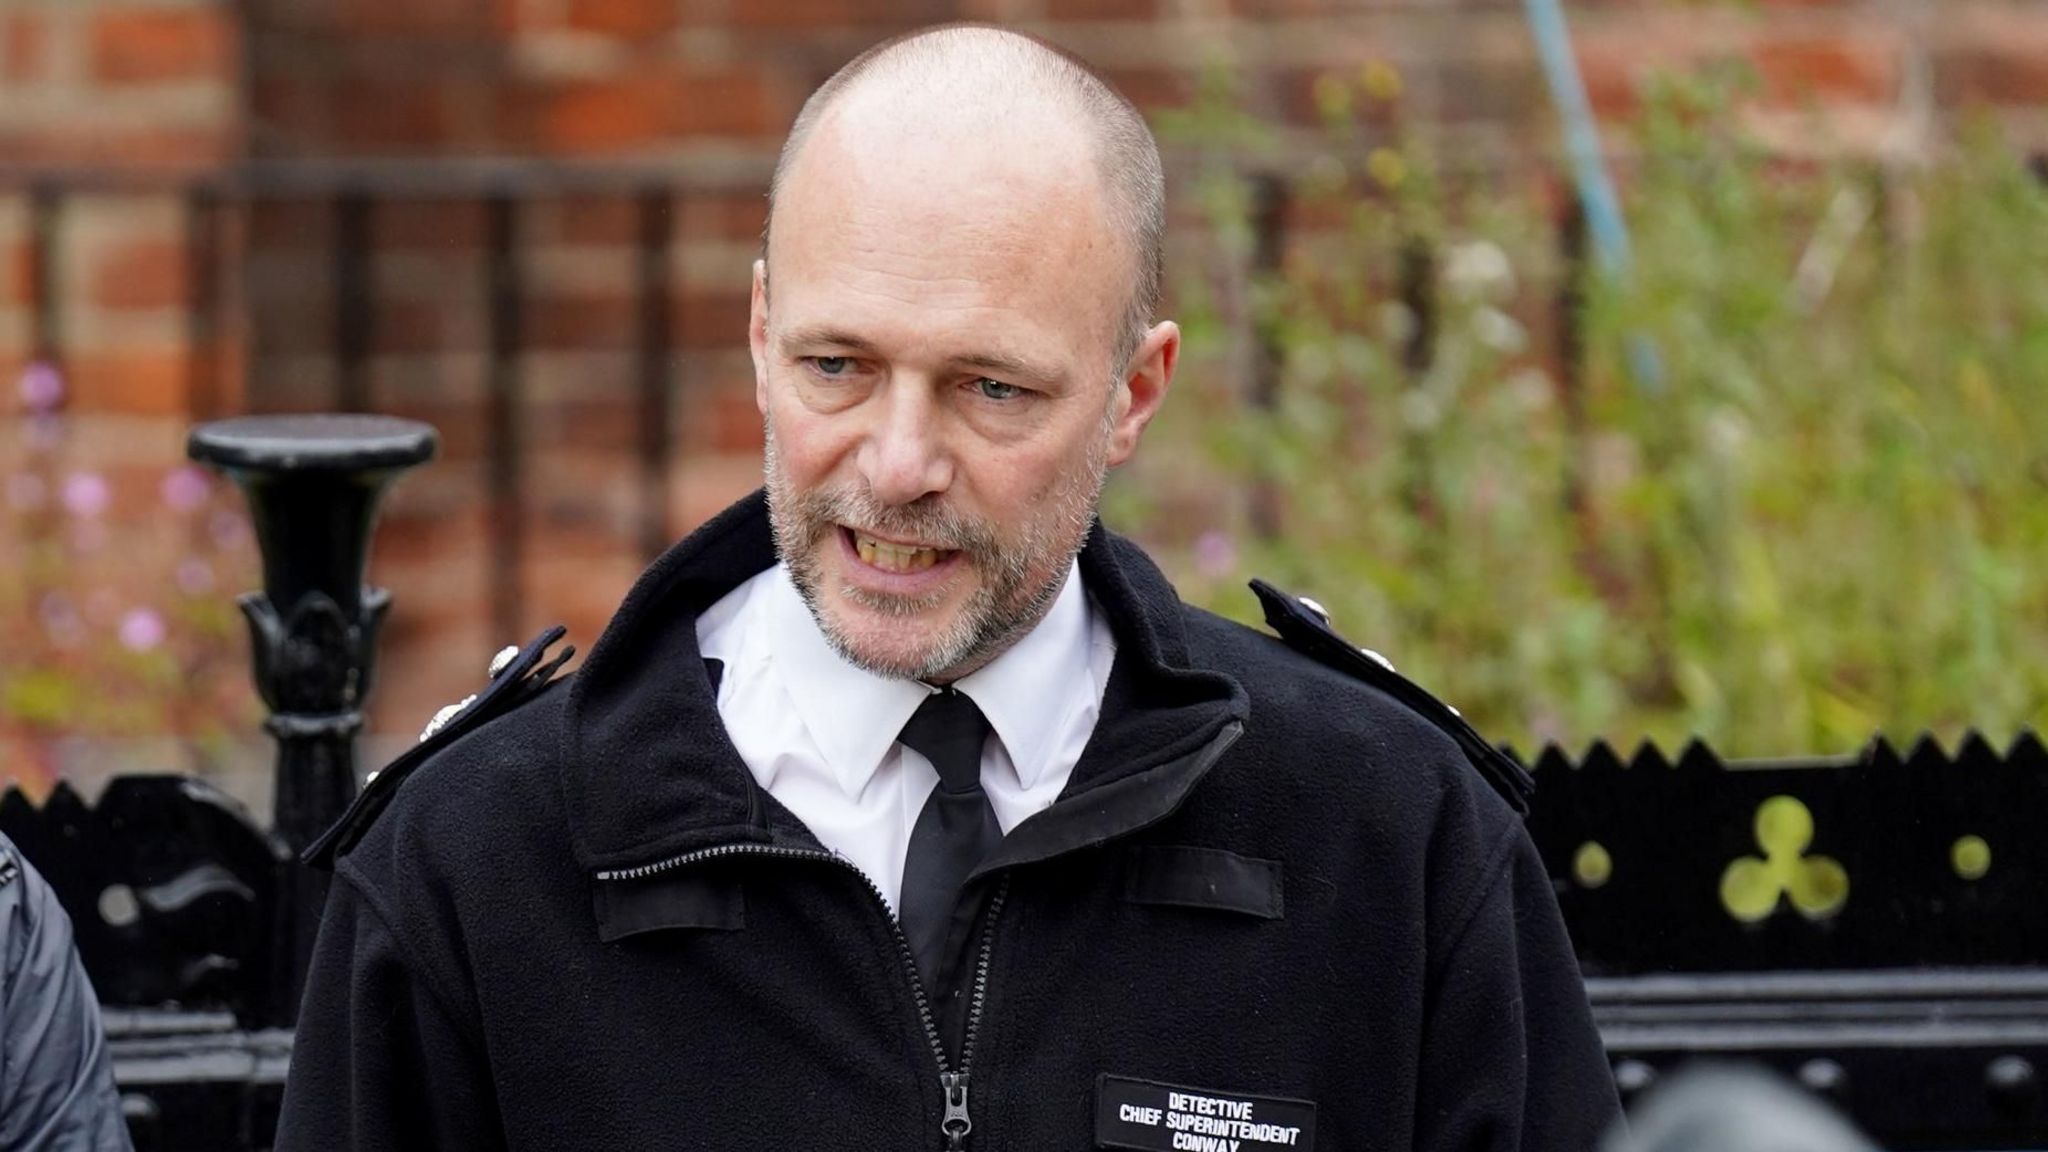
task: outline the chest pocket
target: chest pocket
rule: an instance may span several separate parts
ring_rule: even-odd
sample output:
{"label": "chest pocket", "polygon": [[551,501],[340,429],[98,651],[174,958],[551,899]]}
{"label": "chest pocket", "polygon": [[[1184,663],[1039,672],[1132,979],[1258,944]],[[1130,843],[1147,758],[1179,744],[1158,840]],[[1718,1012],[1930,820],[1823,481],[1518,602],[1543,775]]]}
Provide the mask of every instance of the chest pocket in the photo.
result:
{"label": "chest pocket", "polygon": [[1281,919],[1284,909],[1281,866],[1279,862],[1243,856],[1223,849],[1190,846],[1142,845],[1131,848],[1127,855],[1123,899],[1138,904],[1182,907],[1238,914],[1263,919]]}

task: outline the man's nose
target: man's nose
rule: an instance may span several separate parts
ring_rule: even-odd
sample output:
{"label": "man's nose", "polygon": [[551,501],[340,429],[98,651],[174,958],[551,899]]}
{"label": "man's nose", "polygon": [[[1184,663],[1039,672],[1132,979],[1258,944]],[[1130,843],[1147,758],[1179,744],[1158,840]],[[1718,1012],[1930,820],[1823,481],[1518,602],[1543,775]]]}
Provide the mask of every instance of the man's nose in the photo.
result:
{"label": "man's nose", "polygon": [[907,504],[927,495],[945,490],[952,478],[952,463],[944,441],[943,415],[927,387],[897,380],[885,390],[879,419],[862,447],[858,463],[874,497],[888,506]]}

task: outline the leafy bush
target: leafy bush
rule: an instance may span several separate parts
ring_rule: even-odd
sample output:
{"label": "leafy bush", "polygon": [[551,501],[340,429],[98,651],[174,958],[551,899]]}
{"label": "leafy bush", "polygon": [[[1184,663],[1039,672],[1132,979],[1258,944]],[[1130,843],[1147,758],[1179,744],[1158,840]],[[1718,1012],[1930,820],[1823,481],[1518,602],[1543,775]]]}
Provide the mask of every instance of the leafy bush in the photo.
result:
{"label": "leafy bush", "polygon": [[[1329,226],[1294,237],[1277,269],[1243,282],[1252,198],[1238,158],[1274,137],[1223,101],[1162,126],[1163,134],[1234,158],[1210,165],[1199,198],[1216,221],[1217,252],[1178,286],[1189,347],[1179,389],[1147,448],[1155,462],[1113,486],[1111,517],[1165,550],[1186,594],[1233,617],[1256,616],[1242,578],[1259,574],[1324,602],[1341,628],[1459,706],[1490,736],[1516,744],[1704,740],[1733,756],[1849,751],[1880,731],[1896,739],[1976,728],[1997,739],[2048,719],[2048,191],[1989,132],[1972,132],[1931,167],[1785,161],[1744,140],[1726,84],[1670,82],[1631,128],[1623,190],[1635,256],[1629,275],[1585,277],[1578,366],[1551,330],[1568,266],[1558,258],[1557,183],[1445,172],[1399,114],[1398,83],[1373,70],[1321,89],[1328,125],[1298,179],[1297,215]],[[1262,333],[1276,364],[1273,406],[1245,402],[1245,330]],[[1253,499],[1222,497],[1264,490],[1282,513],[1277,535],[1258,533]],[[1434,313],[1435,338],[1416,354],[1417,302]],[[1402,300],[1403,254],[1423,275]]]}

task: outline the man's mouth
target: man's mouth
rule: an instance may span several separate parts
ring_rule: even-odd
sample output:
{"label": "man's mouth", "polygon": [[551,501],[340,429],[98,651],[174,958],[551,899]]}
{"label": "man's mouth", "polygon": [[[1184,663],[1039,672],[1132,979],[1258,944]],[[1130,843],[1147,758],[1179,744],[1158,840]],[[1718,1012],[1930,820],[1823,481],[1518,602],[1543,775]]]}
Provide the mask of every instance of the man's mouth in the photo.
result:
{"label": "man's mouth", "polygon": [[952,550],[932,548],[881,540],[856,530],[842,529],[850,534],[857,554],[862,562],[885,572],[905,573],[922,571],[930,568],[952,554]]}

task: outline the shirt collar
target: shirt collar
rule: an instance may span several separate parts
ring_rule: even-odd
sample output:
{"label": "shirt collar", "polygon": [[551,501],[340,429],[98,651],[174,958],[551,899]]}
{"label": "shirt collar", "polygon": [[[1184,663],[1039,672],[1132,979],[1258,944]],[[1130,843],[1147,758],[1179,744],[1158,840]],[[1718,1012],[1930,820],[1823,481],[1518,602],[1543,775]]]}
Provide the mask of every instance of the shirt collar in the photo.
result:
{"label": "shirt collar", "polygon": [[1062,722],[1073,713],[1077,700],[1094,700],[1094,681],[1090,666],[1089,608],[1076,564],[1068,573],[1061,591],[1044,618],[1033,629],[988,664],[953,685],[976,703],[1007,750],[1021,786],[1032,788],[1046,768]]}
{"label": "shirt collar", "polygon": [[[913,712],[935,690],[922,682],[876,675],[852,664],[831,647],[784,567],[779,563],[763,604],[767,619],[770,658],[805,726],[847,797],[857,797],[866,787]],[[1057,725],[1070,711],[1071,696],[1092,692],[1089,658],[1089,609],[1076,566],[1070,568],[1061,591],[1044,619],[992,662],[954,684],[980,707],[1013,763],[1021,785],[1030,788],[1044,771]]]}
{"label": "shirt collar", "polygon": [[845,794],[852,799],[863,791],[903,727],[932,689],[920,682],[880,676],[853,665],[832,648],[791,579],[786,566],[778,563],[764,606],[767,616],[770,659],[798,714]]}

